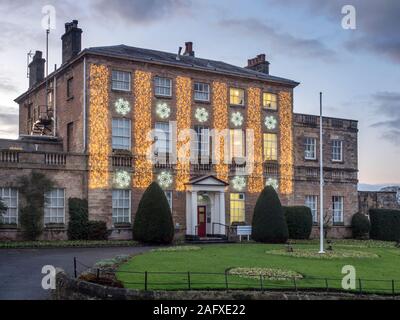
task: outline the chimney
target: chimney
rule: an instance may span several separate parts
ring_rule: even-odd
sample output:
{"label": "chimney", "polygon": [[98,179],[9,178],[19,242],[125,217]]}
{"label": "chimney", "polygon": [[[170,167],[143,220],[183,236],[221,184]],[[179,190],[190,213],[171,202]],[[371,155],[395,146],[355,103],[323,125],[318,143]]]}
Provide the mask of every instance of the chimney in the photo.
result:
{"label": "chimney", "polygon": [[185,51],[183,55],[185,56],[189,56],[193,57],[195,56],[195,52],[193,50],[193,42],[185,42]]}
{"label": "chimney", "polygon": [[81,50],[81,39],[82,29],[78,28],[78,20],[74,20],[71,22],[65,24],[65,33],[61,36],[62,42],[62,64],[64,64],[77,55],[78,55]]}
{"label": "chimney", "polygon": [[267,74],[269,74],[269,67],[270,63],[267,61],[266,60],[266,55],[264,54],[260,54],[255,57],[256,58],[250,59],[248,60],[248,64],[245,68],[260,72]]}
{"label": "chimney", "polygon": [[42,52],[40,51],[36,51],[34,56],[31,62],[28,67],[29,69],[29,88],[33,87],[36,84],[44,80],[45,59],[42,58]]}

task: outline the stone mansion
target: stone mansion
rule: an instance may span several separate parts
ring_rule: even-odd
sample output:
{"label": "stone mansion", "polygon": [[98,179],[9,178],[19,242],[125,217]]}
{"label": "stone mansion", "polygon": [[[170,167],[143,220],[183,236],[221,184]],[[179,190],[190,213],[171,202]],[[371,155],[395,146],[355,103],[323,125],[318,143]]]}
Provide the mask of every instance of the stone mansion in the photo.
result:
{"label": "stone mansion", "polygon": [[[55,182],[57,188],[45,195],[47,199],[44,212],[44,239],[65,239],[68,221],[68,198],[84,198],[88,200],[90,219],[106,221],[112,239],[130,239],[132,235],[132,223],[142,194],[151,181],[157,181],[164,190],[171,207],[176,230],[190,238],[224,235],[228,226],[238,223],[250,224],[255,203],[264,185],[271,185],[277,190],[283,205],[305,205],[311,208],[315,224],[314,234],[318,233],[319,205],[319,116],[293,113],[293,94],[298,82],[270,75],[268,61],[263,53],[250,60],[245,68],[221,62],[196,57],[192,42],[187,42],[183,52],[170,53],[121,45],[81,49],[82,31],[75,20],[65,25],[65,33],[62,37],[62,66],[45,77],[45,61],[38,50],[29,65],[29,89],[15,100],[19,105],[19,140],[0,140],[0,196],[8,207],[6,214],[1,218],[0,239],[19,239],[21,235],[19,224],[19,199],[17,178],[34,170],[44,173]],[[356,120],[323,117],[324,171],[325,190],[324,199],[326,219],[332,226],[329,231],[332,237],[349,237],[351,216],[358,211],[357,185],[358,180],[357,138],[358,130]],[[176,145],[184,144],[178,135],[190,127],[196,134],[188,152],[195,151],[198,161],[194,163],[184,158],[173,159],[173,130],[178,137]],[[249,149],[253,149],[253,169],[244,175],[245,155]],[[211,137],[211,130],[227,130],[228,136],[217,141]],[[221,157],[215,162],[210,159],[214,151]],[[150,146],[154,150],[151,161],[147,155]],[[253,140],[246,139],[248,129],[252,132]],[[227,164],[223,159],[227,154],[230,160]],[[148,138],[149,132],[153,132],[152,140]]]}

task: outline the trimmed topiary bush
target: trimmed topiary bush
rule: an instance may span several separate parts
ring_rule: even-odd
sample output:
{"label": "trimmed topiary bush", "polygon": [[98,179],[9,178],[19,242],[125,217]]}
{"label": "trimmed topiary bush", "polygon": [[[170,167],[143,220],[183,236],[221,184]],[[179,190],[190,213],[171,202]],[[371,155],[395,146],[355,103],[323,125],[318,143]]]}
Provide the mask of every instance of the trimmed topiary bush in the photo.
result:
{"label": "trimmed topiary bush", "polygon": [[312,228],[312,213],[309,207],[303,206],[289,206],[287,207],[283,207],[284,212],[288,228],[289,236],[290,239],[309,239],[311,234]]}
{"label": "trimmed topiary bush", "polygon": [[369,212],[371,226],[370,235],[371,239],[389,241],[400,241],[400,210],[380,209],[370,209]]}
{"label": "trimmed topiary bush", "polygon": [[367,216],[361,213],[357,213],[353,215],[352,220],[352,228],[353,238],[358,239],[366,239],[369,237],[369,233],[371,228],[371,225],[369,220]]}
{"label": "trimmed topiary bush", "polygon": [[146,243],[167,244],[171,243],[174,237],[174,228],[172,216],[168,201],[163,191],[157,183],[153,182],[145,191],[140,201],[137,213],[136,214],[133,229],[133,238],[139,242]]}
{"label": "trimmed topiary bush", "polygon": [[288,238],[288,229],[283,210],[278,195],[273,187],[267,185],[261,193],[255,205],[252,223],[252,239],[258,242],[271,243],[285,243]]}
{"label": "trimmed topiary bush", "polygon": [[87,200],[83,199],[73,198],[68,199],[69,211],[68,236],[69,240],[84,240],[88,239],[88,204]]}
{"label": "trimmed topiary bush", "polygon": [[88,240],[107,240],[108,236],[108,232],[106,223],[103,221],[89,221],[87,225],[88,233]]}

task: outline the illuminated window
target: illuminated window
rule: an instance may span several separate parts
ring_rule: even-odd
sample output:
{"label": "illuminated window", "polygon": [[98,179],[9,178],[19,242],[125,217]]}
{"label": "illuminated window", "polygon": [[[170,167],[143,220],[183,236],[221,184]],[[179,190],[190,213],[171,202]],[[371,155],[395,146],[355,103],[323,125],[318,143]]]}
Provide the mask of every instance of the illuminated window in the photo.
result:
{"label": "illuminated window", "polygon": [[332,161],[339,161],[339,162],[343,160],[342,152],[343,146],[343,141],[339,140],[332,140]]}
{"label": "illuminated window", "polygon": [[272,93],[263,93],[263,107],[270,110],[277,110],[277,95]]}
{"label": "illuminated window", "polygon": [[244,134],[243,130],[239,129],[231,129],[230,132],[230,152],[231,158],[242,157],[244,157],[245,150],[244,149]]}
{"label": "illuminated window", "polygon": [[160,154],[166,154],[170,153],[171,148],[170,133],[169,122],[156,122],[155,125],[155,152]]}
{"label": "illuminated window", "polygon": [[245,194],[241,193],[231,193],[230,196],[230,220],[231,224],[235,222],[244,222],[245,220]]}
{"label": "illuminated window", "polygon": [[306,138],[305,139],[305,159],[310,160],[315,160],[316,158],[316,140],[317,139],[308,137]]}
{"label": "illuminated window", "polygon": [[131,74],[130,72],[126,72],[113,70],[112,73],[112,90],[125,91],[130,91],[131,89]]}
{"label": "illuminated window", "polygon": [[172,96],[172,80],[168,78],[162,77],[156,77],[154,78],[155,88],[155,95],[160,96],[168,96],[168,97]]}
{"label": "illuminated window", "polygon": [[271,133],[265,133],[263,134],[264,146],[264,159],[267,160],[277,160],[277,134]]}
{"label": "illuminated window", "polygon": [[332,199],[333,218],[333,223],[343,223],[343,206],[344,198],[341,196],[333,196]]}
{"label": "illuminated window", "polygon": [[242,89],[234,88],[230,88],[230,104],[233,105],[244,105],[244,90]]}
{"label": "illuminated window", "polygon": [[17,224],[18,222],[18,190],[14,188],[0,188],[0,198],[3,202],[7,208],[7,209],[5,213],[6,214],[0,215],[0,223],[7,224]]}
{"label": "illuminated window", "polygon": [[65,193],[64,189],[58,189],[54,189],[50,191],[45,194],[44,218],[44,224],[59,223],[64,223],[65,217]]}
{"label": "illuminated window", "polygon": [[317,206],[318,204],[318,196],[314,195],[307,195],[305,198],[305,206],[309,207],[311,211],[312,215],[313,222],[316,223],[318,220],[317,214],[318,214]]}
{"label": "illuminated window", "polygon": [[172,209],[172,198],[173,194],[172,191],[164,191],[166,197],[169,204],[171,211]]}
{"label": "illuminated window", "polygon": [[197,154],[198,158],[201,160],[200,163],[209,163],[210,153],[210,137],[209,128],[204,126],[195,126],[196,135],[196,139],[194,145],[193,144],[194,150],[194,154]]}
{"label": "illuminated window", "polygon": [[131,190],[112,190],[112,220],[114,224],[119,223],[131,223]]}
{"label": "illuminated window", "polygon": [[210,88],[209,84],[204,83],[200,83],[196,82],[195,84],[194,82],[194,99],[197,101],[210,101]]}
{"label": "illuminated window", "polygon": [[119,118],[115,118],[113,119],[112,120],[112,148],[115,149],[130,150],[131,148],[131,120],[129,119]]}

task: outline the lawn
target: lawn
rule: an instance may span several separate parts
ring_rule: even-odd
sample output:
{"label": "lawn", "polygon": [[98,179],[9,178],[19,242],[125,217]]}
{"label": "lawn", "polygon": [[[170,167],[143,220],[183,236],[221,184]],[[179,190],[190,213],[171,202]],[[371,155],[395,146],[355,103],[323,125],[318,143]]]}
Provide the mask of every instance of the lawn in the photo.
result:
{"label": "lawn", "polygon": [[[248,288],[268,289],[300,288],[333,288],[341,289],[342,267],[349,264],[356,268],[357,290],[359,290],[359,279],[361,279],[361,286],[363,291],[386,292],[391,294],[394,279],[394,290],[400,294],[400,249],[395,247],[393,243],[363,241],[337,241],[334,245],[334,253],[322,259],[313,253],[319,250],[318,242],[313,241],[304,241],[293,245],[294,250],[293,255],[287,253],[284,245],[256,244],[257,243],[239,244],[209,245],[197,246],[191,250],[156,250],[136,256],[119,268],[117,274],[118,279],[122,281],[127,288],[144,289],[145,270],[147,273],[147,289],[189,289],[189,281],[191,289],[207,289],[211,288],[222,289],[227,287],[231,289]],[[261,276],[243,277],[243,275],[232,274],[232,268],[266,268],[290,274],[299,274],[301,278],[275,279]],[[305,253],[305,257],[298,257],[301,253]]]}

